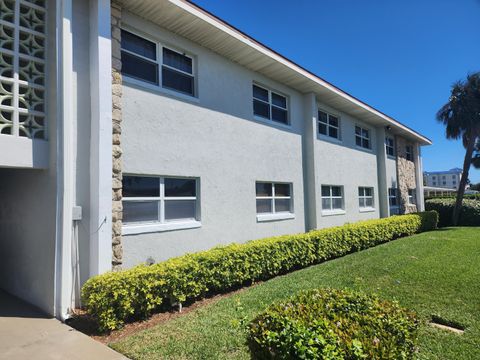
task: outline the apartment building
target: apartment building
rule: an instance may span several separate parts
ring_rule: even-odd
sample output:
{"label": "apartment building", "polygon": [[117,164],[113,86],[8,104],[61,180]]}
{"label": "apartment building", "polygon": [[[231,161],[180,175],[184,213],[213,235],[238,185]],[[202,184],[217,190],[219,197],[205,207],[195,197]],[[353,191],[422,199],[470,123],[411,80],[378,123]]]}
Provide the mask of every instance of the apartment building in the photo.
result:
{"label": "apartment building", "polygon": [[432,187],[453,189],[458,190],[459,185],[460,181],[463,171],[459,168],[454,168],[447,171],[424,172],[424,180],[425,186]]}
{"label": "apartment building", "polygon": [[331,84],[192,3],[182,0],[91,1],[69,0],[0,0],[0,252],[4,257],[0,267],[0,287],[63,319],[78,302],[78,288],[90,277],[103,272],[153,262],[223,244],[298,232],[424,209],[421,146],[432,144],[429,139]]}

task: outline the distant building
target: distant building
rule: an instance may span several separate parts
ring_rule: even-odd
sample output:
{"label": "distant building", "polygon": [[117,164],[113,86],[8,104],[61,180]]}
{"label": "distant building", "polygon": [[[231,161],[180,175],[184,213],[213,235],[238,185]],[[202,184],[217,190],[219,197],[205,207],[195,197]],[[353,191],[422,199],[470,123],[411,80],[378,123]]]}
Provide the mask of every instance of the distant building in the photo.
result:
{"label": "distant building", "polygon": [[424,182],[425,186],[430,187],[438,188],[453,189],[458,190],[459,185],[463,170],[459,168],[454,168],[447,171],[424,172]]}

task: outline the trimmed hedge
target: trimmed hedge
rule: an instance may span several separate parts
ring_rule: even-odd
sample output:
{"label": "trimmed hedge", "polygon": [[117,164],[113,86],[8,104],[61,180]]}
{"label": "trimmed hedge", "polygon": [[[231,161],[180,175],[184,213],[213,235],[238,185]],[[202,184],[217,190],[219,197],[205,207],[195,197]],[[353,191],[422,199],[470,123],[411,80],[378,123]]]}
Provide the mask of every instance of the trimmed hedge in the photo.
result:
{"label": "trimmed hedge", "polygon": [[[436,199],[456,199],[456,194],[454,195],[445,195],[431,196],[425,197],[425,200]],[[474,194],[464,194],[464,195],[463,199],[476,200],[480,200],[480,193],[476,193]]]}
{"label": "trimmed hedge", "polygon": [[409,359],[413,358],[417,336],[418,322],[416,314],[401,307],[395,302],[384,301],[373,295],[368,295],[350,290],[318,289],[299,293],[288,301],[272,305],[249,324],[249,345],[255,359]]}
{"label": "trimmed hedge", "polygon": [[[441,227],[452,226],[452,216],[455,203],[455,199],[430,199],[425,202],[425,206],[427,210],[433,210],[439,212],[439,226]],[[480,200],[476,200],[464,199],[459,221],[459,226],[480,226]]]}
{"label": "trimmed hedge", "polygon": [[374,246],[401,237],[436,228],[438,217],[436,212],[420,213],[366,221],[294,235],[289,235],[256,240],[245,243],[217,247],[210,250],[182,256],[149,266],[141,265],[125,271],[111,272],[90,278],[82,287],[82,300],[87,313],[97,320],[100,331],[116,329],[127,321],[147,317],[162,305],[169,305],[199,298],[208,293],[218,293],[259,280],[264,280],[280,274]]}

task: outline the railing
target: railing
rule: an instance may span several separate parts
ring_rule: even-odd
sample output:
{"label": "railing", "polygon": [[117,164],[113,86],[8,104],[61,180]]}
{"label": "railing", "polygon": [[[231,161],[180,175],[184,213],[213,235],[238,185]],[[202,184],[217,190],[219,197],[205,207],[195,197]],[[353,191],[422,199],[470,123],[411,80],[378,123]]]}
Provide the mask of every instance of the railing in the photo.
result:
{"label": "railing", "polygon": [[0,0],[0,134],[25,137],[36,139],[47,139],[46,111],[46,34],[47,14],[45,0]]}

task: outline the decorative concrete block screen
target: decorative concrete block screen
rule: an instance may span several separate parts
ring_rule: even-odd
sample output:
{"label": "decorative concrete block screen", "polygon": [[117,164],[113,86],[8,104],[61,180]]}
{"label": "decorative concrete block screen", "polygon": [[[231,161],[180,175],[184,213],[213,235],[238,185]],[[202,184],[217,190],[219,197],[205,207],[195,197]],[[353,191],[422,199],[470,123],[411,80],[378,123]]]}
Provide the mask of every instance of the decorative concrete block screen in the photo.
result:
{"label": "decorative concrete block screen", "polygon": [[46,14],[45,0],[0,0],[0,134],[45,139],[46,133],[45,98],[46,37]]}

